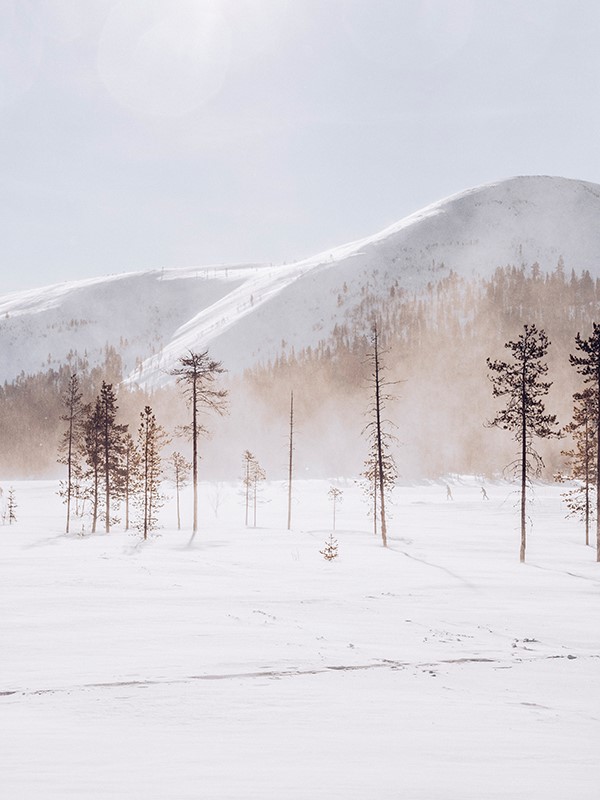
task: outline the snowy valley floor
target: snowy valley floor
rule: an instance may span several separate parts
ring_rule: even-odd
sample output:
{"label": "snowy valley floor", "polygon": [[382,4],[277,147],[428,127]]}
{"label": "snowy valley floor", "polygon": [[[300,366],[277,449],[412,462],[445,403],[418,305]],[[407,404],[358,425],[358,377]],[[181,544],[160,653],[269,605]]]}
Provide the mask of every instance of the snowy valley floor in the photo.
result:
{"label": "snowy valley floor", "polygon": [[285,531],[286,493],[281,483],[268,483],[259,512],[259,529],[245,529],[238,486],[202,485],[203,524],[191,548],[188,531],[174,530],[172,504],[164,510],[161,536],[145,544],[119,529],[108,535],[63,536],[63,509],[50,482],[15,483],[18,523],[0,528],[0,732],[1,797],[13,800],[112,798],[155,800],[287,799],[434,800],[597,800],[600,782],[600,569],[578,523],[564,519],[559,487],[536,487],[526,565],[519,565],[516,499],[508,485],[487,485],[490,501],[484,501],[477,480],[453,482],[454,501],[446,501],[444,484],[398,488],[388,550],[372,535],[359,490],[348,482],[337,519],[339,558],[328,564],[320,554],[332,524],[327,482],[298,482],[292,532]]}

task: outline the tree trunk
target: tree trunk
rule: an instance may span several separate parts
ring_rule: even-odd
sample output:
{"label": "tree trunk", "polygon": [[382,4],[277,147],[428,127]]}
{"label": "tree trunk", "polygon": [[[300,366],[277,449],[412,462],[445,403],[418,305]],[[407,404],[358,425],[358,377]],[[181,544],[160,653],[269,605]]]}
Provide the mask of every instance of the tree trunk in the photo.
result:
{"label": "tree trunk", "polygon": [[597,429],[596,444],[597,453],[596,454],[596,552],[596,560],[600,563],[600,360],[597,369],[597,379],[596,383],[598,408],[596,414],[596,425]]}
{"label": "tree trunk", "polygon": [[289,457],[288,480],[288,508],[287,529],[291,531],[291,517],[292,495],[292,484],[293,462],[293,391],[291,392],[290,409],[290,421],[289,444]]}
{"label": "tree trunk", "polygon": [[590,508],[589,485],[590,487],[589,474],[590,448],[589,435],[589,414],[586,410],[585,427],[585,542],[586,546],[589,546],[589,530]]}
{"label": "tree trunk", "polygon": [[192,432],[193,454],[193,531],[190,540],[191,544],[197,531],[198,519],[198,436],[197,415],[198,411],[197,406],[197,378],[194,376],[192,387]]}
{"label": "tree trunk", "polygon": [[381,408],[380,387],[378,345],[377,332],[374,332],[375,375],[376,403],[376,423],[377,445],[378,471],[378,483],[379,483],[381,530],[383,546],[387,548],[387,534],[385,512],[384,473],[383,462],[383,450],[381,420]]}
{"label": "tree trunk", "polygon": [[520,560],[521,564],[525,561],[526,541],[526,492],[527,470],[527,432],[526,385],[525,381],[526,371],[526,360],[524,359],[523,364],[522,379],[521,402],[521,434],[522,438],[521,459],[521,531]]}
{"label": "tree trunk", "polygon": [[245,489],[245,526],[248,527],[249,507],[250,476],[250,462],[249,458],[246,458],[246,466]]}

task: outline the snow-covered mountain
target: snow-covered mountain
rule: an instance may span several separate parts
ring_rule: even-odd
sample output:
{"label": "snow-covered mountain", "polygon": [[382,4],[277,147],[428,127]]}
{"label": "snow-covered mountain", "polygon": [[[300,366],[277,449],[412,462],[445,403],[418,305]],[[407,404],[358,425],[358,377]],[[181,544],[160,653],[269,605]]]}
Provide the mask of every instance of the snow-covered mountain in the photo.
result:
{"label": "snow-covered mountain", "polygon": [[208,348],[232,372],[273,357],[284,347],[305,347],[327,337],[337,323],[346,322],[366,291],[385,298],[393,285],[415,290],[454,271],[465,276],[490,274],[497,266],[539,263],[543,270],[553,270],[561,256],[568,269],[585,270],[600,278],[600,185],[555,177],[518,177],[471,189],[435,203],[374,235],[292,264],[274,266],[244,265],[155,270],[63,284],[0,296],[0,340],[3,354],[0,380],[11,380],[22,371],[33,372],[65,362],[74,352],[99,362],[106,343],[119,349],[132,382],[151,385],[164,382],[169,369],[185,350]]}

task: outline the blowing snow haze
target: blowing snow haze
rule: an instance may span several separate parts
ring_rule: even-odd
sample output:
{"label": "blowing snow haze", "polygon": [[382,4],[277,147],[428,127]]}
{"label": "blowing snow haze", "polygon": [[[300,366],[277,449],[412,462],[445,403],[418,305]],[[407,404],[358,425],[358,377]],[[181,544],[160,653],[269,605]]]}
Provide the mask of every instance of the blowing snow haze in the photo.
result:
{"label": "blowing snow haze", "polygon": [[464,191],[427,207],[372,236],[332,249],[296,263],[271,266],[257,264],[209,265],[179,269],[161,269],[72,282],[0,296],[0,327],[4,355],[0,379],[10,381],[22,372],[31,373],[57,366],[84,355],[91,364],[100,364],[107,344],[120,353],[129,383],[150,388],[169,381],[167,374],[183,352],[208,348],[233,373],[324,342],[338,326],[346,326],[351,336],[369,329],[370,315],[361,306],[367,294],[384,304],[393,290],[417,293],[454,273],[465,279],[489,278],[497,267],[511,266],[529,268],[536,263],[545,273],[553,271],[560,259],[567,270],[588,270],[594,278],[600,277],[600,185],[556,177],[518,177]]}

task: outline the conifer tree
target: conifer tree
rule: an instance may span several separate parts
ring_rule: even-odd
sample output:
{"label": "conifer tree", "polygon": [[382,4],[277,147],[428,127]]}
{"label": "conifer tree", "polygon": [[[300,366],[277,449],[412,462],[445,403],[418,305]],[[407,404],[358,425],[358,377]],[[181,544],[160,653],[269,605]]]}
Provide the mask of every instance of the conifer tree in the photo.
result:
{"label": "conifer tree", "polygon": [[188,485],[189,475],[191,468],[191,463],[187,461],[181,453],[177,452],[172,452],[170,459],[171,478],[175,486],[176,498],[177,526],[179,531],[181,528],[180,505],[180,491]]}
{"label": "conifer tree", "polygon": [[291,531],[292,503],[292,492],[293,470],[294,435],[294,400],[293,391],[291,391],[290,396],[289,434],[288,463],[288,504],[287,525],[287,529]]}
{"label": "conifer tree", "polygon": [[392,424],[385,416],[386,405],[392,398],[387,389],[396,383],[384,380],[385,367],[381,359],[378,328],[374,323],[371,338],[372,350],[369,356],[369,364],[371,368],[370,385],[372,395],[367,414],[369,421],[363,431],[369,443],[369,455],[365,463],[365,470],[363,474],[367,481],[367,490],[372,500],[375,518],[378,512],[383,546],[387,548],[387,527],[386,502],[397,480],[397,469],[391,450],[391,445],[396,439],[390,431]]}
{"label": "conifer tree", "polygon": [[14,488],[10,487],[8,495],[7,508],[7,513],[8,517],[9,525],[12,525],[12,523],[17,521],[16,512],[17,506]]}
{"label": "conifer tree", "polygon": [[138,513],[137,527],[145,541],[148,536],[157,526],[157,513],[159,509],[163,505],[164,499],[160,491],[162,472],[161,450],[168,440],[166,433],[162,427],[157,424],[155,416],[150,406],[146,406],[140,414],[140,422],[137,443],[139,470],[139,486],[137,499]]}
{"label": "conifer tree", "polygon": [[226,404],[227,390],[213,388],[217,377],[225,371],[221,362],[211,359],[207,350],[200,353],[188,351],[188,355],[180,358],[176,367],[170,373],[182,387],[192,415],[189,431],[192,443],[193,517],[193,530],[190,542],[194,539],[198,525],[198,443],[200,434],[203,429],[199,417],[200,412],[215,412],[221,415],[226,413]]}
{"label": "conifer tree", "polygon": [[130,433],[126,431],[123,446],[123,454],[121,476],[121,487],[125,510],[125,530],[128,531],[130,527],[130,506],[132,497],[136,494],[139,481],[139,454],[132,437]]}
{"label": "conifer tree", "polygon": [[97,398],[92,409],[85,421],[84,428],[85,457],[88,468],[84,476],[87,482],[85,494],[91,505],[91,532],[95,534],[100,510],[100,489],[102,458],[101,436],[102,414],[100,398]]}
{"label": "conifer tree", "polygon": [[101,472],[104,491],[105,532],[109,534],[112,521],[111,514],[111,501],[118,498],[122,492],[122,459],[125,447],[125,439],[127,431],[127,426],[116,423],[117,410],[116,397],[112,385],[103,381],[99,397],[100,403],[100,441],[102,453]]}
{"label": "conifer tree", "polygon": [[567,474],[556,475],[558,481],[562,482],[566,480],[578,482],[576,486],[562,494],[569,511],[568,516],[574,516],[583,520],[585,528],[585,545],[589,545],[590,524],[594,514],[592,503],[592,497],[595,490],[596,458],[596,430],[598,414],[597,398],[592,388],[573,394],[574,404],[572,421],[563,430],[572,437],[574,446],[570,449],[561,451],[567,460]]}
{"label": "conifer tree", "polygon": [[256,528],[257,522],[257,513],[258,487],[259,483],[266,479],[266,474],[264,469],[260,465],[254,457],[251,464],[250,478],[252,491],[253,515],[253,527]]}
{"label": "conifer tree", "polygon": [[329,536],[324,545],[324,549],[319,551],[323,556],[326,560],[331,561],[338,556],[338,543],[331,532]]}
{"label": "conifer tree", "polygon": [[[575,339],[576,347],[583,355],[579,356],[569,355],[570,362],[584,378],[584,382],[589,384],[596,398],[600,398],[600,324],[593,322],[593,330],[588,339],[583,339],[578,332]],[[596,403],[596,419],[594,420],[596,465],[595,470],[596,492],[596,559],[600,563],[600,423],[598,405]]]}
{"label": "conifer tree", "polygon": [[255,460],[253,454],[248,450],[246,450],[243,455],[243,481],[245,500],[245,526],[248,527],[249,514],[250,496],[252,481],[251,476],[252,470],[252,466]]}
{"label": "conifer tree", "polygon": [[78,377],[74,372],[70,377],[66,391],[63,397],[65,412],[60,419],[68,424],[63,434],[59,447],[59,455],[58,462],[67,466],[67,477],[66,482],[61,482],[60,494],[66,504],[66,523],[65,532],[69,534],[70,528],[71,510],[72,500],[79,498],[79,489],[82,476],[82,462],[84,447],[83,443],[85,414],[89,413],[89,408],[83,404]]}
{"label": "conifer tree", "polygon": [[508,362],[487,358],[487,364],[491,372],[492,389],[493,397],[506,397],[506,405],[489,424],[513,432],[515,440],[520,444],[520,455],[508,467],[520,476],[520,507],[521,529],[520,562],[525,562],[526,540],[526,504],[527,486],[531,476],[539,474],[544,465],[541,457],[532,444],[534,437],[547,438],[558,436],[558,431],[554,430],[556,416],[546,414],[542,398],[548,393],[551,383],[542,380],[548,369],[544,360],[549,344],[546,334],[535,326],[526,324],[523,332],[517,340],[505,343],[505,347],[511,351],[512,361]]}
{"label": "conifer tree", "polygon": [[336,507],[337,503],[341,502],[342,497],[343,493],[341,489],[331,486],[328,492],[328,497],[332,500],[333,508],[333,523],[332,528],[334,532],[336,529]]}

